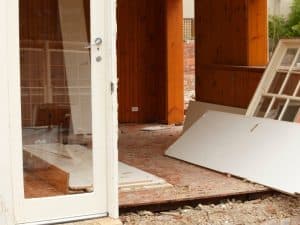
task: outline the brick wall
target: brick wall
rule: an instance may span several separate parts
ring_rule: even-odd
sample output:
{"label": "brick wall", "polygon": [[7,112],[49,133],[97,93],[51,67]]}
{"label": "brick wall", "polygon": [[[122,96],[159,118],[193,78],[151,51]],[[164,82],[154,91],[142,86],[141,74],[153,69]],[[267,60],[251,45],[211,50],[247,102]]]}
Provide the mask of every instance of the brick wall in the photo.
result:
{"label": "brick wall", "polygon": [[194,41],[187,41],[189,42],[185,42],[184,47],[184,75],[185,97],[185,108],[187,108],[189,101],[194,100],[195,96],[195,45]]}

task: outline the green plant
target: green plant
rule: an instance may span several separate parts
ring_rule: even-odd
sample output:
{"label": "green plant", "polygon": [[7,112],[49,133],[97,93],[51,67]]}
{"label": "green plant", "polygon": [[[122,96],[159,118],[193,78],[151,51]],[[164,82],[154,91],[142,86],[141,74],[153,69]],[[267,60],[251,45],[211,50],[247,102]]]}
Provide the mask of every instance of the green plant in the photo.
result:
{"label": "green plant", "polygon": [[270,49],[271,53],[273,51],[275,47],[279,40],[283,38],[287,38],[300,37],[300,0],[293,0],[291,7],[291,10],[287,18],[283,17],[284,16],[273,15],[269,17],[269,31]]}
{"label": "green plant", "polygon": [[279,40],[284,37],[288,37],[289,35],[289,28],[287,25],[287,20],[282,16],[280,16],[274,15],[269,17],[269,31],[270,49],[271,53],[274,49]]}
{"label": "green plant", "polygon": [[300,0],[293,0],[292,6],[291,7],[291,11],[289,15],[288,16],[286,25],[288,28],[288,36],[291,37],[299,37],[300,35]]}

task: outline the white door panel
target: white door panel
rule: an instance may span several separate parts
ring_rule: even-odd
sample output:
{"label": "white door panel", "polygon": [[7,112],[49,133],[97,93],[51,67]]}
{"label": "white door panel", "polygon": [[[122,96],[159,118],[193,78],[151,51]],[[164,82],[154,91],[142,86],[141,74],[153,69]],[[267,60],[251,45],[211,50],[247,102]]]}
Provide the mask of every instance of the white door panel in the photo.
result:
{"label": "white door panel", "polygon": [[[104,0],[45,0],[41,1],[29,0],[14,0],[9,2],[9,13],[11,28],[8,34],[11,38],[8,46],[11,50],[9,57],[10,64],[9,71],[11,75],[9,82],[11,120],[11,128],[10,141],[14,165],[13,178],[15,209],[15,217],[18,224],[29,223],[40,224],[107,215],[107,173],[106,112],[107,80],[105,72],[105,60],[95,60],[104,57],[105,39],[101,45],[95,45],[94,40],[99,37],[103,38],[105,33],[104,19],[105,11]],[[85,182],[87,177],[89,182]]]}

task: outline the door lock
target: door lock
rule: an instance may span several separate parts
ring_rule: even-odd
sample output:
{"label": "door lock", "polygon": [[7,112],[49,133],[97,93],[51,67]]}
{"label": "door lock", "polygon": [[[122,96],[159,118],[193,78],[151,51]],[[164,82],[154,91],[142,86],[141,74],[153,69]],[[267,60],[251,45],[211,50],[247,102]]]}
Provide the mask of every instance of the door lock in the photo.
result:
{"label": "door lock", "polygon": [[96,38],[94,42],[95,42],[95,45],[100,46],[102,43],[103,42],[101,38],[99,37],[97,38]]}
{"label": "door lock", "polygon": [[96,59],[97,62],[101,62],[102,61],[102,57],[101,56],[97,56]]}

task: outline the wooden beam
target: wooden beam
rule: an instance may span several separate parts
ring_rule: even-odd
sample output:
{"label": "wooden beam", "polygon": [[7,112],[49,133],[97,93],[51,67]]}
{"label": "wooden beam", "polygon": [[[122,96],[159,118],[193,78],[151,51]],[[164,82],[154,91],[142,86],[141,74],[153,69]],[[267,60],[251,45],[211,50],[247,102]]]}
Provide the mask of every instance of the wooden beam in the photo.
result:
{"label": "wooden beam", "polygon": [[267,0],[249,0],[245,3],[247,3],[248,17],[247,15],[248,21],[248,65],[253,66],[265,66],[268,61],[268,28],[267,17],[268,19],[267,10]]}
{"label": "wooden beam", "polygon": [[184,118],[184,76],[183,53],[183,0],[166,0],[166,39],[167,55],[166,53],[167,61],[167,78],[166,82],[167,88],[167,109],[166,111],[167,123],[182,123]]}

